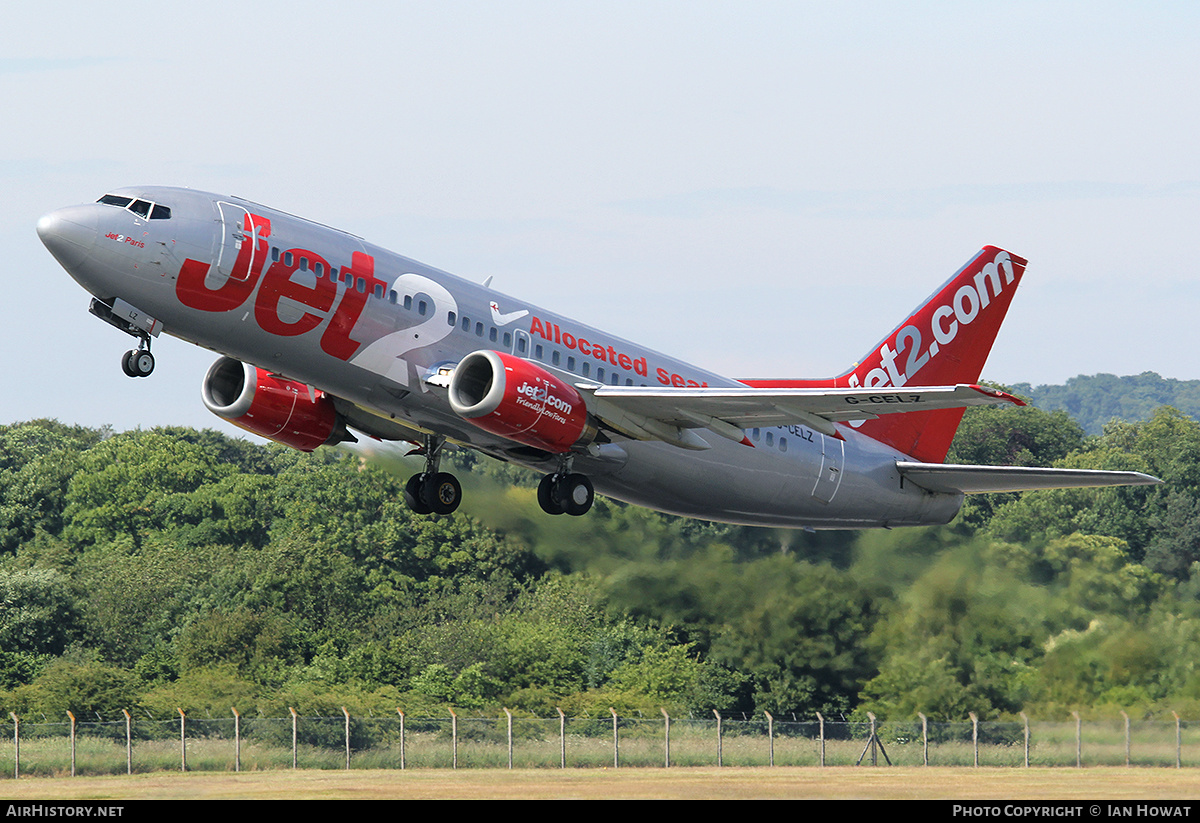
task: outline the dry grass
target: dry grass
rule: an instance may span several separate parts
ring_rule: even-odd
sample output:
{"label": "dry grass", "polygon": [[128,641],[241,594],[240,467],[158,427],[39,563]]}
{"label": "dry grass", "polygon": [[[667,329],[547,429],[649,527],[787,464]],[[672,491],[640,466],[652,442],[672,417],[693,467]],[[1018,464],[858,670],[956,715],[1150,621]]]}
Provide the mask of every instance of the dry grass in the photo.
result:
{"label": "dry grass", "polygon": [[1200,775],[1195,769],[1091,768],[989,768],[855,767],[697,768],[677,767],[669,769],[541,769],[508,771],[504,769],[372,771],[272,771],[229,773],[154,773],[129,776],[34,778],[0,780],[0,792],[8,801],[37,800],[246,799],[850,799],[1050,800],[1185,799],[1197,797]]}

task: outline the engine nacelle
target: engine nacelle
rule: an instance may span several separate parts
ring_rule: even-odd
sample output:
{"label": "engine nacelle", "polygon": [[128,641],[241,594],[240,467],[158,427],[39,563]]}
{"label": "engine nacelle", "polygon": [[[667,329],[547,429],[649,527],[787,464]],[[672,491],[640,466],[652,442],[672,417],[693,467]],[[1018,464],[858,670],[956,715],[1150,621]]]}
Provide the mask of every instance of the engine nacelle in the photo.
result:
{"label": "engine nacelle", "polygon": [[556,454],[565,453],[575,446],[588,444],[596,438],[597,428],[590,423],[585,401],[576,389],[530,361],[493,350],[480,350],[467,355],[455,368],[449,384],[449,402],[455,413],[485,430],[523,444]]}
{"label": "engine nacelle", "polygon": [[205,406],[215,414],[250,432],[306,452],[312,452],[317,446],[337,443],[350,438],[331,400],[320,390],[312,390],[304,384],[278,377],[265,370],[228,357],[222,357],[209,368],[203,384],[202,395]]}

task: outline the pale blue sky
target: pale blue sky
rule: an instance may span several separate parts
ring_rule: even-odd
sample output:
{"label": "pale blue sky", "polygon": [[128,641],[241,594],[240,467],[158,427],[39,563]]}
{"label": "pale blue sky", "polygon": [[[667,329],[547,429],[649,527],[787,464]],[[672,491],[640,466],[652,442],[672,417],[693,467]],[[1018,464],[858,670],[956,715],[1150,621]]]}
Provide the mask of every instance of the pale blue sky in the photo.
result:
{"label": "pale blue sky", "polygon": [[8,253],[10,294],[0,422],[43,416],[92,425],[219,424],[199,402],[199,383],[214,355],[166,338],[155,345],[159,368],[150,380],[128,380],[118,363],[130,340],[86,313],[88,297],[54,262],[33,233],[40,213],[139,182],[178,185],[238,195],[341,227],[419,260],[495,287],[732,376],[822,376],[845,368],[984,244],[996,244],[1029,259],[1031,265],[983,376],[1002,382],[1058,383],[1079,373],[1157,371],[1168,377],[1196,379],[1200,287],[1192,259],[1200,214],[1200,6],[1193,3],[1039,2],[340,2],[42,3],[7,9],[0,39],[0,239]]}

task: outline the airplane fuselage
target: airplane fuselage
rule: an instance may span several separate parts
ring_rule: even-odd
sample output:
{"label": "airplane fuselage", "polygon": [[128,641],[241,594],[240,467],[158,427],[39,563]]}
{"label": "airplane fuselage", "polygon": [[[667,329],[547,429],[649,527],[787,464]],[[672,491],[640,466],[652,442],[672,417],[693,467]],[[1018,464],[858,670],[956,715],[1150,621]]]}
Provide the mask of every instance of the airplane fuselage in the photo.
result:
{"label": "airplane fuselage", "polygon": [[[169,334],[335,396],[352,427],[389,439],[415,439],[428,433],[540,471],[551,471],[556,457],[479,427],[450,409],[443,377],[470,353],[490,349],[529,361],[571,385],[691,387],[745,387],[744,383],[713,373],[373,245],[353,235],[244,200],[179,188],[141,187],[113,191],[118,202],[74,206],[46,215],[38,229],[57,258],[81,285],[109,307],[119,300],[154,319]],[[933,492],[903,481],[895,463],[910,457],[843,424],[834,437],[801,424],[746,429],[744,442],[707,435],[702,450],[668,443],[610,436],[573,453],[574,470],[588,475],[600,494],[661,511],[704,519],[765,526],[844,528],[945,523],[960,509],[962,494]],[[170,209],[168,218],[118,205],[122,198]]]}

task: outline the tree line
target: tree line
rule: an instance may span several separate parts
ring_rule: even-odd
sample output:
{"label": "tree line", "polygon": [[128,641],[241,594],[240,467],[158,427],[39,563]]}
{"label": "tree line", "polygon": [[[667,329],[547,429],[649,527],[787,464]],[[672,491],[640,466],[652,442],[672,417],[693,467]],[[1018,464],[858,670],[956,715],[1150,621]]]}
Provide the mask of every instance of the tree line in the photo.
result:
{"label": "tree line", "polygon": [[939,528],[818,533],[730,526],[671,517],[601,499],[587,518],[547,518],[537,506],[534,475],[463,451],[450,456],[468,491],[463,508],[452,516],[413,516],[403,504],[403,482],[418,467],[390,451],[302,453],[190,428],[114,431],[40,420],[0,426],[0,709],[23,716],[117,716],[124,707],[163,719],[183,710],[226,717],[230,708],[271,716],[403,710],[411,716],[457,712],[607,717],[611,706],[623,715],[771,713],[945,719],[1061,716],[1070,711],[1200,714],[1200,425],[1169,407],[1142,422],[1113,422],[1092,436],[1064,412],[1026,408],[969,410],[948,459],[958,462],[1139,470],[1163,478],[1163,486],[971,496],[956,521]]}

